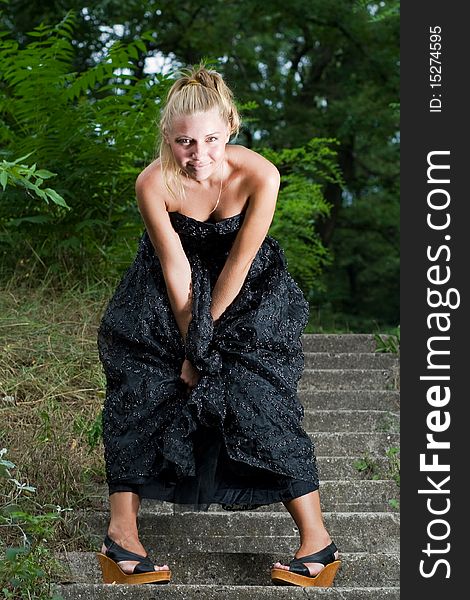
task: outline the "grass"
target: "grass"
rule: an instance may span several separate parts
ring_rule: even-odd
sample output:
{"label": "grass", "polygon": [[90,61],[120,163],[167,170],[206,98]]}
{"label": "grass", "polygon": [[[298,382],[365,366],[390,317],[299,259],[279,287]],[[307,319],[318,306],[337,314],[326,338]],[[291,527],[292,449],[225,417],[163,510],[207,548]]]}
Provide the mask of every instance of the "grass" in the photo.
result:
{"label": "grass", "polygon": [[101,498],[100,487],[105,485],[104,461],[100,433],[101,410],[104,398],[105,379],[98,359],[96,337],[98,320],[112,291],[109,285],[101,284],[80,289],[76,286],[61,290],[51,287],[47,282],[33,287],[13,279],[0,291],[0,432],[1,446],[8,449],[9,458],[16,466],[15,479],[36,487],[35,501],[38,506],[52,505],[74,509],[69,514],[65,513],[55,539],[62,549],[88,549],[88,541],[74,510],[92,507]]}
{"label": "grass", "polygon": [[34,497],[35,487],[16,480],[16,465],[7,458],[7,449],[1,448],[0,454],[0,528],[5,534],[0,539],[0,587],[4,598],[15,600],[60,600],[59,596],[54,593],[53,582],[69,576],[65,565],[57,559],[49,545],[49,541],[55,539],[58,526],[63,522],[62,514],[64,510],[57,506],[38,505]]}
{"label": "grass", "polygon": [[377,321],[378,320],[365,316],[338,314],[334,313],[329,307],[324,308],[311,306],[309,321],[304,333],[328,334],[330,333],[339,334],[360,333],[373,334],[380,340],[382,336],[387,336],[396,334],[397,328],[395,325]]}
{"label": "grass", "polygon": [[386,335],[385,336],[377,333],[374,336],[376,343],[376,352],[381,353],[392,353],[399,354],[400,350],[400,326],[397,327]]}

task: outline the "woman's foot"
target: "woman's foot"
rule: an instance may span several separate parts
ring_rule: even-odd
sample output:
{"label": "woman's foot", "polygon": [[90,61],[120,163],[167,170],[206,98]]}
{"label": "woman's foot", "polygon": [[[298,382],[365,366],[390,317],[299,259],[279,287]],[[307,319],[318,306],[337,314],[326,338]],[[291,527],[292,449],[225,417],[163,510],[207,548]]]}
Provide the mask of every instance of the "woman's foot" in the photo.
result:
{"label": "woman's foot", "polygon": [[[139,540],[137,533],[124,534],[121,532],[108,529],[108,536],[117,544],[126,550],[133,552],[142,556],[146,556],[148,554]],[[128,574],[132,574],[135,566],[139,561],[120,561],[117,563],[124,573]],[[155,571],[159,571],[170,570],[167,564],[160,566],[154,565]],[[101,549],[102,554],[106,554],[107,548],[104,542]]]}
{"label": "woman's foot", "polygon": [[[310,542],[302,544],[294,555],[295,558],[301,558],[312,554],[321,551],[331,543],[331,539],[328,535],[323,537],[320,542],[312,543]],[[317,575],[326,566],[321,563],[303,563],[308,569],[311,576]],[[272,567],[282,569],[289,571],[289,566],[284,565],[277,561]],[[339,555],[338,550],[334,554],[335,560],[337,560]]]}

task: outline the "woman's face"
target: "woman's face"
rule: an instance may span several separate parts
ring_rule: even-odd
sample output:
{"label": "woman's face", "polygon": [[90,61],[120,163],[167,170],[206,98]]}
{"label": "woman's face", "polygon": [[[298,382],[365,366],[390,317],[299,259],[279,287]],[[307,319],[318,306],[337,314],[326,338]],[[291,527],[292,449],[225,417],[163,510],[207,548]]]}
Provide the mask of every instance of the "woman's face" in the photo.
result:
{"label": "woman's face", "polygon": [[178,166],[192,178],[199,181],[207,179],[217,171],[225,156],[225,148],[230,136],[228,124],[221,119],[218,109],[214,108],[209,111],[192,114],[175,118],[167,138]]}

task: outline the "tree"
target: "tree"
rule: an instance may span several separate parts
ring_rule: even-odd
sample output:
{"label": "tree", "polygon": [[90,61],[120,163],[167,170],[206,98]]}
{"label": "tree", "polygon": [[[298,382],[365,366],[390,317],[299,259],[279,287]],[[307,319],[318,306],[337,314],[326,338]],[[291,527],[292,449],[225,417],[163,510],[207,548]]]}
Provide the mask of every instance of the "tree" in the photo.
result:
{"label": "tree", "polygon": [[[0,200],[0,243],[5,261],[31,269],[32,259],[47,268],[62,269],[65,265],[89,277],[94,267],[101,276],[104,264],[109,271],[109,259],[123,258],[123,264],[127,267],[135,248],[136,237],[143,232],[143,224],[135,201],[134,184],[137,173],[153,159],[158,111],[170,81],[169,77],[149,75],[143,80],[133,75],[133,62],[152,36],[147,33],[127,44],[116,41],[94,66],[80,73],[69,72],[75,56],[72,41],[76,14],[70,12],[57,26],[38,25],[29,35],[33,39],[20,48],[17,42],[4,36],[0,46],[0,59],[5,66],[2,82],[0,138],[7,143],[0,181],[3,187],[9,182],[18,186],[6,189]],[[306,294],[322,289],[318,275],[329,257],[312,225],[318,215],[328,215],[329,207],[322,196],[323,181],[334,182],[340,179],[331,140],[314,140],[305,146],[277,153],[264,147],[259,149],[283,170],[281,195],[272,230],[283,242],[291,266]],[[23,152],[37,162],[30,167],[11,159]],[[41,187],[43,180],[58,174],[57,191]],[[36,169],[36,163],[54,170]],[[316,164],[318,172],[312,176]]]}
{"label": "tree", "polygon": [[[383,273],[382,285],[395,291],[398,278],[398,222],[399,126],[397,109],[399,70],[399,34],[398,3],[394,0],[375,2],[343,0],[293,0],[288,5],[282,1],[238,0],[234,2],[192,0],[175,3],[169,0],[130,1],[124,4],[117,0],[103,0],[79,13],[82,39],[76,41],[83,61],[78,70],[99,59],[100,52],[115,40],[131,42],[146,28],[154,33],[134,59],[132,70],[135,78],[144,78],[148,57],[156,56],[173,68],[198,62],[204,56],[212,57],[234,90],[241,103],[256,102],[256,109],[251,110],[239,140],[248,147],[268,146],[276,150],[304,146],[314,137],[339,139],[338,155],[344,186],[329,181],[324,191],[332,211],[311,225],[335,258],[327,273],[330,295],[337,311],[351,310],[351,301],[355,299],[354,312],[368,311],[371,318],[378,318],[383,308],[395,324],[398,318],[398,294],[390,294],[383,305],[366,306],[363,302],[357,304],[361,291],[378,283],[372,275],[377,269],[362,268],[370,259],[369,247],[357,243],[351,248],[354,232],[350,227],[370,220],[366,213],[371,209],[379,239],[394,241],[383,246],[378,254],[391,268],[376,268]],[[58,0],[41,3],[46,17],[58,6]],[[10,1],[12,15],[17,10],[20,0]],[[40,20],[41,10],[28,18]],[[362,271],[362,278],[352,275]],[[65,6],[78,4],[71,0]]]}
{"label": "tree", "polygon": [[34,174],[36,165],[40,166],[40,178],[51,172],[57,175],[55,189],[62,202],[44,203],[40,198],[40,185],[29,189],[22,185],[7,188],[0,197],[0,243],[4,264],[20,259],[26,270],[38,260],[43,266],[53,266],[57,271],[66,265],[89,271],[93,264],[99,269],[96,259],[102,249],[114,245],[120,237],[140,231],[134,188],[135,177],[153,157],[156,137],[155,120],[169,81],[166,76],[151,76],[144,80],[137,79],[127,71],[133,57],[146,48],[141,38],[129,44],[115,43],[101,61],[82,73],[73,72],[74,49],[72,38],[75,15],[69,12],[57,26],[40,25],[28,36],[33,39],[21,48],[16,41],[3,36],[0,45],[0,59],[3,69],[0,85],[0,139],[3,149],[1,153],[5,165],[14,164],[18,158],[28,156],[34,167],[30,169],[30,177]]}

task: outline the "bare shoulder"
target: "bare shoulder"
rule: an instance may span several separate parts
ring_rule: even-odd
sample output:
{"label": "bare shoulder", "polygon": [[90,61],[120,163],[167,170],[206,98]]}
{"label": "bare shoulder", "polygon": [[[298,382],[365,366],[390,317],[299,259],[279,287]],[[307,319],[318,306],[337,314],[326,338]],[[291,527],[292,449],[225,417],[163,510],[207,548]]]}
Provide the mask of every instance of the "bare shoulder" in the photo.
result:
{"label": "bare shoulder", "polygon": [[157,159],[143,170],[136,179],[135,189],[138,207],[150,238],[163,267],[167,267],[184,254],[177,234],[173,228],[169,217],[166,200],[168,194],[165,188],[161,171],[160,161]]}
{"label": "bare shoulder", "polygon": [[229,156],[233,161],[235,165],[243,171],[249,176],[254,177],[258,176],[262,178],[271,177],[275,180],[280,176],[277,167],[270,161],[258,153],[246,147],[240,145],[230,144],[227,149]]}
{"label": "bare shoulder", "polygon": [[144,203],[148,201],[159,204],[166,208],[165,189],[163,180],[160,160],[157,158],[140,172],[135,181],[135,190],[138,203]]}
{"label": "bare shoulder", "polygon": [[240,184],[240,190],[243,190],[242,195],[248,199],[248,206],[251,207],[250,214],[255,207],[266,213],[266,218],[273,214],[275,207],[280,184],[280,174],[276,166],[260,154],[252,150],[242,146],[234,145],[230,145],[229,158],[239,175]]}

